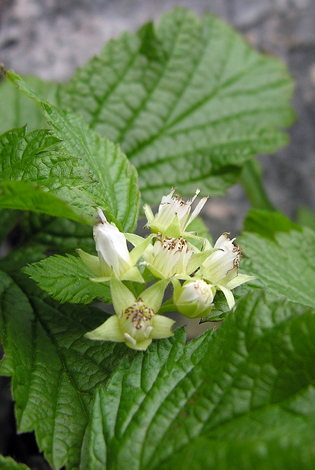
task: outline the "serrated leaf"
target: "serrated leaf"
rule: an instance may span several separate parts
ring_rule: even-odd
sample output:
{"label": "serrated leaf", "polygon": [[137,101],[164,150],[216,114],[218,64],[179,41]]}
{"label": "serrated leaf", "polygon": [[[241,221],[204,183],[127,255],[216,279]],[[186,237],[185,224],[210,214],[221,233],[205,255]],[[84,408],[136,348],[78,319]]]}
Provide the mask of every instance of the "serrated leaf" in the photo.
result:
{"label": "serrated leaf", "polygon": [[46,116],[53,129],[53,134],[63,141],[63,148],[70,154],[78,158],[85,169],[89,171],[98,184],[91,185],[87,188],[96,204],[103,208],[107,215],[124,231],[133,231],[137,221],[139,201],[139,193],[137,187],[137,175],[135,169],[129,163],[126,157],[120,150],[119,146],[114,144],[105,138],[101,139],[97,133],[90,130],[80,117],[70,113],[60,113],[56,107],[45,104],[44,107]]}
{"label": "serrated leaf", "polygon": [[187,9],[177,8],[170,13],[164,14],[156,28],[149,22],[137,34],[125,33],[118,39],[110,41],[100,55],[77,71],[69,83],[60,85],[57,94],[57,100],[60,106],[82,114],[89,126],[112,140],[121,144],[122,149],[138,170],[140,190],[144,201],[154,204],[173,186],[178,186],[181,194],[192,194],[198,186],[204,194],[220,195],[236,181],[241,167],[247,159],[259,152],[268,153],[287,143],[287,137],[280,129],[291,124],[295,116],[288,102],[292,96],[293,83],[285,66],[272,57],[257,52],[230,27],[213,15],[207,13],[200,19]]}
{"label": "serrated leaf", "polygon": [[134,353],[123,344],[93,342],[84,338],[84,334],[99,325],[107,318],[107,314],[96,308],[67,304],[61,305],[54,301],[36,287],[32,281],[21,275],[13,274],[9,276],[1,271],[0,276],[1,304],[0,327],[2,344],[6,354],[0,368],[0,374],[12,376],[12,387],[19,433],[35,430],[36,437],[40,450],[45,452],[45,456],[54,468],[59,468],[66,464],[68,469],[76,469],[80,458],[82,441],[89,418],[94,390],[100,384],[105,384],[122,357],[128,355],[132,357]]}
{"label": "serrated leaf", "polygon": [[[244,232],[238,239],[246,257],[246,270],[255,276],[274,294],[286,296],[289,300],[308,306],[315,307],[315,232],[310,229],[297,226],[283,216],[271,213],[268,220],[268,213],[264,213],[262,227],[256,226],[258,233],[252,232]],[[251,211],[251,215],[245,223],[245,227],[254,227],[253,221],[259,219],[260,211]]]}
{"label": "serrated leaf", "polygon": [[0,456],[0,466],[1,470],[31,470],[26,465],[19,463],[18,463],[11,458],[9,457],[5,457],[1,455]]}
{"label": "serrated leaf", "polygon": [[114,222],[123,231],[133,231],[137,221],[139,202],[139,192],[137,186],[137,175],[135,169],[130,164],[126,157],[120,150],[119,146],[115,145],[106,138],[102,138],[88,127],[80,117],[74,114],[60,111],[54,106],[44,101],[35,93],[28,86],[21,78],[12,71],[7,71],[2,67],[3,74],[23,92],[43,107],[45,116],[52,128],[52,135],[60,141],[59,149],[79,162],[80,166],[90,175],[94,183],[84,186],[84,194],[91,198],[90,209],[96,219],[96,205],[100,206],[106,213],[107,217]]}
{"label": "serrated leaf", "polygon": [[95,275],[83,262],[80,258],[71,255],[63,256],[56,255],[48,258],[37,263],[27,266],[23,271],[36,281],[40,288],[49,293],[54,299],[58,300],[62,303],[67,302],[79,304],[79,303],[90,304],[95,298],[99,298],[109,304],[111,300],[109,285],[108,283],[96,283],[91,280]]}
{"label": "serrated leaf", "polygon": [[22,181],[9,181],[11,182],[0,183],[0,207],[11,209],[16,209],[26,211],[33,211],[42,213],[57,217],[65,217],[78,222],[85,223],[90,223],[91,219],[87,219],[79,215],[63,200],[48,192],[46,192],[42,189]]}
{"label": "serrated leaf", "polygon": [[280,470],[311,470],[315,462],[314,442],[315,434],[315,404],[314,371],[315,347],[313,339],[315,332],[315,311],[282,301],[267,303],[263,291],[251,291],[239,302],[235,311],[229,313],[221,328],[213,334],[209,332],[185,346],[180,334],[173,339],[156,343],[143,354],[137,354],[131,364],[122,362],[106,386],[96,393],[91,420],[85,436],[81,469],[86,468],[106,469],[155,470],[175,468],[201,470],[246,470],[270,468]]}
{"label": "serrated leaf", "polygon": [[91,214],[94,200],[86,193],[86,188],[89,184],[93,184],[86,171],[79,165],[77,157],[73,157],[58,148],[59,139],[53,136],[46,130],[38,130],[27,134],[25,127],[9,131],[0,136],[0,179],[1,183],[0,206],[6,208],[38,211],[54,216],[64,217],[91,224]]}
{"label": "serrated leaf", "polygon": [[64,186],[84,186],[89,180],[87,173],[78,164],[78,159],[62,152],[58,147],[60,140],[53,136],[46,130],[37,130],[27,134],[26,127],[13,129],[5,133],[0,136],[0,180],[4,182],[9,181],[22,181],[39,185],[49,190],[57,190],[61,185],[61,178]]}
{"label": "serrated leaf", "polygon": [[[47,125],[43,115],[43,111],[24,95],[19,92],[16,88],[12,86],[5,80],[0,83],[0,135],[10,129],[20,127],[27,125],[28,130],[31,131],[47,127]],[[54,97],[56,89],[56,84],[49,82],[47,82],[35,76],[28,75],[23,77],[28,85],[45,99],[49,99],[50,102],[54,103]]]}

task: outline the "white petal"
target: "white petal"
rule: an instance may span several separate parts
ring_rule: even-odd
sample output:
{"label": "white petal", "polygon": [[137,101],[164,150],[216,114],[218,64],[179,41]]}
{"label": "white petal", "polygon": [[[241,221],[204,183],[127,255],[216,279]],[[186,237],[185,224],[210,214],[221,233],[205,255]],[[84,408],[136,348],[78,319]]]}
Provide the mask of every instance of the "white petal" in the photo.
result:
{"label": "white petal", "polygon": [[199,202],[192,213],[185,228],[186,230],[186,228],[199,214],[203,207],[207,201],[208,200],[208,196],[204,196]]}

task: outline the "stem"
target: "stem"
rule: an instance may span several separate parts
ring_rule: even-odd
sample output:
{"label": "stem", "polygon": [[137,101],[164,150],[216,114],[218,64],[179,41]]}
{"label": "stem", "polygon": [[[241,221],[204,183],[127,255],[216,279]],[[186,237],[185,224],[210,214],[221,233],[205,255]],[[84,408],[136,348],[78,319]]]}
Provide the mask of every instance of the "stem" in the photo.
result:
{"label": "stem", "polygon": [[263,186],[260,175],[253,160],[248,160],[245,164],[242,171],[240,179],[241,184],[253,208],[275,212],[276,208],[273,206],[268,197]]}

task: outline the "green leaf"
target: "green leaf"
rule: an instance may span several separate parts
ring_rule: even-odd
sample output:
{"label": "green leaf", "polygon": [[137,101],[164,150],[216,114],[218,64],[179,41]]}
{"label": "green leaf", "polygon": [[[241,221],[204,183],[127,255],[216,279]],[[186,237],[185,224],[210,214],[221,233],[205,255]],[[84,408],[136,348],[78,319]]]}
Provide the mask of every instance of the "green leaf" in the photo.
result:
{"label": "green leaf", "polygon": [[[16,88],[12,86],[5,80],[0,83],[0,134],[1,134],[12,128],[18,128],[27,125],[29,131],[47,127],[47,125],[43,115],[43,111],[24,95],[19,92]],[[38,77],[29,75],[23,77],[27,84],[41,96],[53,103],[56,89],[56,84],[42,80]]]}
{"label": "green leaf", "polygon": [[110,41],[100,55],[78,70],[68,84],[61,84],[57,92],[57,102],[64,108],[81,113],[89,126],[110,139],[121,144],[122,149],[137,169],[139,177],[139,186],[144,202],[155,203],[174,186],[178,186],[181,194],[192,194],[198,186],[204,194],[220,195],[235,182],[245,161],[259,152],[269,153],[286,144],[289,139],[280,129],[293,123],[294,114],[289,104],[293,88],[293,82],[284,65],[274,58],[257,52],[234,30],[209,12],[199,19],[191,12],[178,7],[170,13],[164,14],[156,28],[150,23],[141,28],[137,34],[125,33],[118,39]]}
{"label": "green leaf", "polygon": [[15,209],[29,211],[34,211],[50,215],[56,217],[65,217],[78,222],[85,223],[90,223],[90,219],[86,219],[77,214],[67,203],[49,192],[46,192],[42,189],[21,181],[12,181],[10,182],[0,183],[0,207],[11,209]]}
{"label": "green leaf", "polygon": [[260,212],[253,211],[245,223],[245,227],[253,228],[255,232],[244,232],[238,239],[246,257],[246,270],[257,277],[273,294],[283,295],[292,301],[308,306],[315,307],[315,232],[310,229],[297,226],[280,214],[274,214],[262,213],[262,223],[255,228],[253,223],[256,219],[259,225]]}
{"label": "green leaf", "polygon": [[53,129],[53,134],[64,142],[62,146],[66,152],[78,158],[84,168],[90,172],[92,177],[98,184],[91,185],[87,188],[96,204],[104,209],[109,218],[115,222],[124,231],[133,231],[137,221],[139,201],[139,193],[137,187],[137,175],[135,169],[129,163],[126,157],[120,150],[119,146],[114,144],[105,138],[101,138],[97,133],[90,130],[80,117],[70,113],[59,112],[57,108],[44,103],[45,114]]}
{"label": "green leaf", "polygon": [[1,309],[0,321],[1,341],[6,354],[0,368],[0,374],[12,376],[12,389],[19,432],[29,432],[34,430],[40,450],[45,452],[45,456],[54,468],[59,468],[66,464],[69,470],[77,468],[80,456],[82,441],[89,418],[93,394],[97,386],[106,384],[111,373],[117,366],[121,358],[126,355],[132,357],[134,353],[123,344],[93,342],[84,338],[84,334],[98,326],[109,316],[97,308],[67,304],[61,306],[40,290],[24,275],[13,274],[9,276],[2,271],[0,275]]}
{"label": "green leaf", "polygon": [[228,315],[221,328],[214,333],[208,332],[184,347],[185,339],[180,331],[173,339],[156,342],[145,353],[136,355],[131,364],[122,362],[112,376],[106,387],[102,387],[95,395],[92,418],[86,432],[80,469],[89,468],[97,469],[164,470],[172,468],[203,470],[249,470],[256,469],[299,470],[311,470],[315,463],[314,441],[315,435],[315,397],[314,378],[315,345],[313,340],[315,332],[315,311],[281,301],[269,304],[262,291],[251,291],[239,302],[236,309]]}
{"label": "green leaf", "polygon": [[90,181],[87,174],[78,163],[78,158],[63,153],[58,147],[59,139],[51,135],[49,131],[45,130],[38,130],[27,134],[25,127],[8,131],[0,136],[0,177],[1,181],[23,181],[39,185],[50,190],[57,190],[61,185],[61,178],[64,186],[82,186]]}
{"label": "green leaf", "polygon": [[0,455],[0,464],[1,470],[31,470],[26,465],[18,463],[11,458],[9,457],[3,457],[5,456]]}
{"label": "green leaf", "polygon": [[[84,186],[84,195],[91,197],[90,210],[96,218],[96,205],[100,206],[106,213],[110,220],[114,221],[119,228],[124,231],[133,231],[136,225],[137,220],[140,195],[137,186],[137,175],[135,169],[130,164],[127,158],[120,150],[119,146],[115,145],[106,138],[102,138],[88,127],[79,116],[59,111],[56,107],[42,100],[37,94],[33,92],[23,80],[12,71],[7,71],[2,68],[4,75],[14,84],[30,97],[43,107],[45,116],[52,128],[52,134],[58,141],[62,141],[59,145],[59,151],[79,162],[81,169],[90,174],[93,183]],[[67,201],[72,199],[66,192],[65,196]],[[63,191],[67,191],[62,183]]]}
{"label": "green leaf", "polygon": [[[0,193],[0,206],[7,208],[38,211],[55,216],[63,216],[80,222],[91,223],[89,219],[93,201],[86,192],[86,187],[93,184],[85,169],[80,166],[78,157],[72,157],[58,148],[59,139],[50,135],[49,131],[43,130],[33,131],[27,135],[25,127],[11,130],[0,136],[0,177],[2,193]],[[56,197],[62,200],[58,201]],[[69,207],[65,207],[66,203]]]}
{"label": "green leaf", "polygon": [[302,228],[298,225],[294,223],[290,220],[284,215],[280,213],[273,212],[261,210],[249,210],[246,218],[244,222],[244,231],[258,234],[266,238],[273,240],[275,239],[275,234],[279,232],[288,233],[292,230],[301,232]]}
{"label": "green leaf", "polygon": [[109,304],[111,300],[109,285],[102,283],[96,283],[90,280],[90,279],[96,276],[83,262],[80,258],[71,255],[63,256],[56,255],[48,258],[37,263],[28,266],[23,271],[38,283],[39,287],[49,293],[55,299],[61,302],[79,303],[90,304],[95,298],[99,298]]}

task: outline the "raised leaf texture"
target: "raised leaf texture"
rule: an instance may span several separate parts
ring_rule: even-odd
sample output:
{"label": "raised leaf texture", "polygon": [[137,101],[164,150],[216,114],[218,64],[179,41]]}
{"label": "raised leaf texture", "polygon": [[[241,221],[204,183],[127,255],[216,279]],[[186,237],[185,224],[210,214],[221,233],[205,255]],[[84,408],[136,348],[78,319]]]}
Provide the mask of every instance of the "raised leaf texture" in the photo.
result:
{"label": "raised leaf texture", "polygon": [[95,276],[79,257],[70,255],[64,256],[55,255],[48,258],[35,264],[30,265],[23,271],[34,279],[41,288],[47,292],[55,299],[63,303],[66,302],[90,304],[95,298],[99,298],[108,303],[110,303],[111,298],[108,284],[100,283],[96,283],[90,280]]}
{"label": "raised leaf texture", "polygon": [[40,448],[54,468],[59,468],[66,464],[68,470],[77,468],[80,457],[82,441],[89,418],[94,390],[100,384],[105,384],[111,373],[117,366],[122,356],[135,354],[123,344],[94,342],[84,338],[85,333],[102,323],[108,317],[105,313],[95,308],[67,304],[61,305],[55,302],[36,287],[33,282],[24,276],[13,274],[9,276],[1,271],[1,312],[0,321],[1,339],[6,355],[1,365],[0,371],[1,375],[12,375],[12,387],[19,432],[28,432],[34,430]]}
{"label": "raised leaf texture", "polygon": [[100,389],[94,400],[92,419],[86,433],[80,470],[84,468],[107,469],[155,470],[175,468],[199,470],[239,470],[266,469],[289,470],[312,469],[315,463],[314,441],[315,435],[315,404],[314,371],[315,347],[313,339],[315,332],[315,311],[281,301],[268,304],[262,291],[251,291],[239,302],[235,311],[228,315],[221,328],[211,336],[209,332],[185,346],[180,334],[169,340],[157,342],[145,354],[137,354],[131,364],[121,363],[105,388]]}
{"label": "raised leaf texture", "polygon": [[69,84],[60,85],[57,95],[58,105],[82,114],[91,127],[121,145],[122,149],[137,169],[142,197],[146,202],[155,203],[174,186],[178,186],[181,194],[191,194],[198,187],[205,193],[216,195],[224,193],[227,187],[234,183],[245,160],[258,152],[271,152],[287,142],[287,137],[279,129],[291,124],[294,118],[292,110],[288,103],[292,93],[293,83],[284,65],[275,59],[254,51],[233,29],[211,14],[205,14],[200,20],[189,10],[179,8],[163,16],[156,28],[150,23],[146,25],[136,34],[125,33],[118,39],[109,42],[100,55],[76,72]]}
{"label": "raised leaf texture", "polygon": [[93,201],[85,190],[92,181],[86,171],[79,164],[79,159],[63,152],[58,146],[59,139],[50,135],[49,131],[43,130],[33,131],[27,135],[25,127],[9,131],[0,136],[0,179],[1,183],[0,206],[7,208],[38,211],[54,216],[65,217],[82,222],[90,216],[91,208]]}
{"label": "raised leaf texture", "polygon": [[[286,224],[277,223],[275,216],[271,214],[268,222],[267,212],[263,225],[256,224],[255,232],[245,232],[237,239],[244,250],[247,271],[253,274],[273,293],[283,295],[292,301],[308,306],[315,307],[315,232],[308,228],[295,226],[282,215],[279,216],[282,223],[285,218]],[[246,228],[252,227],[258,213],[253,212],[250,218],[245,223]]]}

